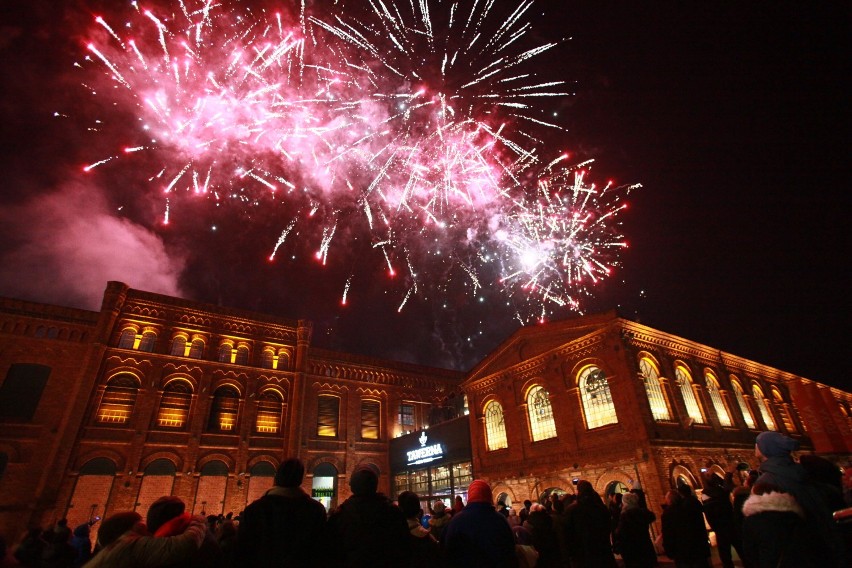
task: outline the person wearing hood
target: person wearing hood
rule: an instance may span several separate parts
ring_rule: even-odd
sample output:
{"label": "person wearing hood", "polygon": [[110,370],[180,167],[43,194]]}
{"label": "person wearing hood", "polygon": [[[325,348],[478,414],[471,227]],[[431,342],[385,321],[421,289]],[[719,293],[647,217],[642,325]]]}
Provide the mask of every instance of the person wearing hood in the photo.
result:
{"label": "person wearing hood", "polygon": [[439,500],[434,503],[432,508],[433,513],[429,520],[429,530],[433,537],[440,542],[442,539],[443,532],[446,526],[451,521],[451,516],[447,511],[446,507],[443,501]]}
{"label": "person wearing hood", "polygon": [[804,467],[793,460],[791,453],[799,448],[799,442],[776,431],[766,431],[757,436],[755,446],[755,454],[760,462],[759,469],[760,475],[755,483],[779,488],[782,492],[790,494],[804,511],[806,520],[805,527],[809,534],[810,546],[821,555],[820,566],[843,568],[847,567],[845,547],[839,529],[833,520],[829,505],[817,486],[811,482]]}
{"label": "person wearing hood", "polygon": [[649,531],[649,527],[656,519],[656,515],[646,508],[641,506],[640,495],[633,493],[627,493],[622,495],[622,510],[613,537],[614,548],[622,557],[625,568],[649,568],[657,566],[657,555]]}
{"label": "person wearing hood", "polygon": [[812,547],[807,538],[807,531],[805,525],[805,513],[791,494],[783,492],[778,487],[765,483],[756,483],[753,488],[753,492],[743,504],[743,551],[745,564],[759,568],[815,568],[822,565],[815,562],[810,551]]}
{"label": "person wearing hood", "polygon": [[249,505],[242,514],[236,537],[235,563],[240,566],[256,568],[269,567],[307,567],[320,565],[322,561],[320,553],[326,520],[326,513],[323,505],[306,494],[301,487],[304,476],[304,466],[298,458],[291,458],[282,462],[277,469],[273,486],[260,498]]}
{"label": "person wearing hood", "polygon": [[464,509],[455,514],[445,530],[442,542],[447,562],[451,566],[481,568],[516,568],[518,564],[513,533],[505,517],[496,511],[490,486],[484,480],[474,480],[468,488],[468,501]]}
{"label": "person wearing hood", "polygon": [[397,568],[409,564],[409,533],[407,521],[402,511],[385,496],[378,492],[378,475],[371,467],[359,466],[350,477],[349,484],[352,494],[329,517],[327,524],[326,544],[329,549],[329,565],[349,567]]}

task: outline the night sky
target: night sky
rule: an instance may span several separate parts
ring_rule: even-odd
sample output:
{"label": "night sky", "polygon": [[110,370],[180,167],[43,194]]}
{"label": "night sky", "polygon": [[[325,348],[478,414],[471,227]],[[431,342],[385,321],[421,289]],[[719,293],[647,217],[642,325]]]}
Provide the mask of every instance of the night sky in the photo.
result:
{"label": "night sky", "polygon": [[[629,319],[846,390],[852,390],[846,361],[849,305],[848,94],[842,89],[849,74],[849,14],[840,3],[746,2],[682,3],[581,2],[538,2],[531,18],[536,42],[571,38],[541,60],[540,75],[570,81],[576,95],[542,102],[566,130],[546,137],[554,155],[564,150],[581,159],[595,158],[594,175],[623,184],[642,183],[642,189],[631,193],[622,229],[631,246],[621,255],[622,266],[582,304],[587,314],[616,308]],[[519,327],[497,295],[470,296],[464,285],[449,281],[440,294],[425,291],[397,311],[406,288],[382,275],[382,256],[369,253],[365,237],[345,232],[335,237],[330,264],[324,267],[294,246],[273,263],[267,257],[287,222],[274,211],[248,212],[242,207],[187,200],[172,202],[171,224],[162,225],[163,201],[143,180],[154,166],[141,159],[82,173],[80,168],[112,152],[118,137],[134,126],[132,114],[82,87],[87,75],[72,65],[81,58],[93,14],[116,13],[124,2],[13,0],[0,4],[0,103],[2,187],[0,199],[0,295],[98,310],[106,280],[121,280],[135,288],[314,322],[314,345],[466,371]],[[347,306],[339,305],[347,275],[355,275]],[[101,132],[90,130],[97,118],[104,118]]]}

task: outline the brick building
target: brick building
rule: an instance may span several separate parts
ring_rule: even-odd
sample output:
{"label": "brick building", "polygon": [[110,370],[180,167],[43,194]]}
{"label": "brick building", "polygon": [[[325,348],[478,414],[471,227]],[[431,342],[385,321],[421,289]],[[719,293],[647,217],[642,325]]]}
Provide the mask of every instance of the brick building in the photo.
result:
{"label": "brick building", "polygon": [[[389,493],[415,487],[441,498],[463,493],[470,477],[485,478],[510,503],[573,489],[574,477],[590,479],[602,494],[642,484],[655,510],[667,489],[678,482],[698,485],[700,468],[718,472],[742,461],[753,467],[754,435],[763,428],[774,428],[801,439],[804,446],[846,465],[852,445],[850,421],[851,394],[607,314],[579,318],[520,329],[467,374],[324,350],[311,346],[311,324],[148,293],[110,281],[98,312],[0,298],[0,534],[13,542],[29,524],[46,525],[64,516],[73,524],[120,510],[135,509],[144,515],[151,501],[164,494],[179,495],[194,513],[236,513],[270,487],[276,466],[287,456],[298,455],[307,466],[304,488],[330,507],[348,497],[347,477],[358,465],[369,464],[380,473],[380,490]],[[442,423],[428,438],[450,440],[437,462],[396,458],[425,443],[424,428]]]}

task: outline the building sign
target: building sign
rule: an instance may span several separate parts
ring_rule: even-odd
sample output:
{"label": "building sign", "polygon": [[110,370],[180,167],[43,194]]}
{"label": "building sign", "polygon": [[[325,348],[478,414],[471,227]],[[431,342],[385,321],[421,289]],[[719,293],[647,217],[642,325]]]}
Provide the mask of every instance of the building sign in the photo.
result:
{"label": "building sign", "polygon": [[407,451],[407,465],[417,465],[431,462],[443,458],[444,454],[442,444],[438,443],[427,445],[428,439],[424,430],[418,440],[420,443],[421,447],[416,449]]}

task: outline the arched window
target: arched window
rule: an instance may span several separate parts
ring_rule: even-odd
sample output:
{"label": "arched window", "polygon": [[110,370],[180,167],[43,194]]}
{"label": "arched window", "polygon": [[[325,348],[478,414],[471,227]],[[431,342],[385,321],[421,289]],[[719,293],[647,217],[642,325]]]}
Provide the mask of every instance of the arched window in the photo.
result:
{"label": "arched window", "polygon": [[577,382],[580,394],[587,430],[618,422],[614,404],[606,375],[600,368],[593,366],[584,368],[578,378]]}
{"label": "arched window", "polygon": [[157,417],[157,425],[162,428],[179,429],[183,428],[186,424],[191,404],[192,396],[192,388],[190,384],[183,380],[173,380],[166,385],[163,392]]}
{"label": "arched window", "polygon": [[649,357],[642,357],[639,363],[640,369],[643,379],[647,396],[649,401],[653,417],[657,421],[671,420],[670,415],[664,394],[660,383],[658,370],[656,365]]}
{"label": "arched window", "polygon": [[533,441],[538,441],[555,437],[556,431],[552,408],[547,391],[542,386],[534,386],[529,392],[527,396],[527,400],[530,429]]}
{"label": "arched window", "polygon": [[283,401],[279,393],[273,390],[268,390],[258,399],[258,403],[256,423],[256,432],[264,434],[277,434],[281,429],[283,409]]}
{"label": "arched window", "polygon": [[696,398],[691,377],[687,369],[682,366],[677,366],[675,371],[676,379],[676,383],[679,385],[686,408],[688,416],[696,423],[704,425],[705,421],[698,402]]}
{"label": "arched window", "polygon": [[123,330],[121,334],[119,339],[118,348],[127,349],[132,349],[134,345],[136,337],[136,329],[128,328]]}
{"label": "arched window", "polygon": [[792,419],[790,415],[789,408],[783,397],[778,389],[773,388],[772,391],[776,407],[780,415],[785,428],[789,433],[796,433],[797,431],[794,426]]}
{"label": "arched window", "polygon": [[318,398],[317,435],[323,437],[337,437],[338,433],[340,400],[337,396],[331,395],[320,395]]}
{"label": "arched window", "polygon": [[240,365],[248,365],[249,361],[249,351],[248,347],[240,345],[236,351],[235,364]]}
{"label": "arched window", "polygon": [[731,382],[734,395],[743,416],[745,422],[748,428],[752,429],[756,428],[755,422],[750,409],[744,397],[743,391],[739,383],[732,379]]}
{"label": "arched window", "polygon": [[763,392],[757,384],[755,384],[752,389],[754,400],[760,411],[765,425],[770,430],[777,431],[777,427],[764,398]]}
{"label": "arched window", "polygon": [[231,363],[232,356],[232,352],[233,346],[229,343],[222,343],[218,350],[218,362],[225,363]]}
{"label": "arched window", "polygon": [[375,400],[362,400],[361,405],[361,438],[367,440],[379,440],[381,407],[380,402]]}
{"label": "arched window", "polygon": [[237,420],[239,403],[239,394],[236,389],[230,386],[221,386],[214,393],[208,425],[208,430],[215,432],[230,432],[235,430]]}
{"label": "arched window", "polygon": [[177,336],[173,338],[170,350],[170,354],[173,356],[184,356],[185,352],[186,338],[182,336]]}
{"label": "arched window", "polygon": [[507,439],[503,409],[499,402],[491,400],[485,407],[485,420],[486,446],[488,451],[492,451],[500,449],[507,448]]}
{"label": "arched window", "polygon": [[705,373],[705,379],[708,391],[721,425],[727,427],[731,426],[732,424],[728,411],[723,399],[719,388],[719,384],[716,378],[710,371]]}
{"label": "arched window", "polygon": [[97,414],[97,422],[104,423],[124,424],[128,422],[134,407],[137,394],[140,385],[136,377],[126,374],[121,374],[109,380],[105,388]]}
{"label": "arched window", "polygon": [[199,359],[203,357],[204,349],[205,345],[203,339],[197,338],[192,341],[189,354],[189,358]]}
{"label": "arched window", "polygon": [[145,331],[142,336],[138,349],[144,352],[153,352],[156,342],[157,336],[155,332],[151,331]]}
{"label": "arched window", "polygon": [[261,367],[267,369],[273,369],[274,355],[274,351],[270,349],[265,349],[261,355]]}

